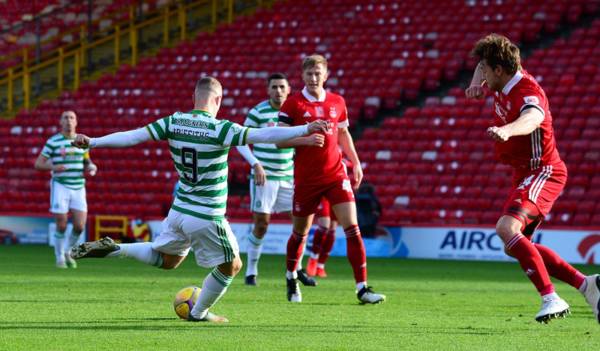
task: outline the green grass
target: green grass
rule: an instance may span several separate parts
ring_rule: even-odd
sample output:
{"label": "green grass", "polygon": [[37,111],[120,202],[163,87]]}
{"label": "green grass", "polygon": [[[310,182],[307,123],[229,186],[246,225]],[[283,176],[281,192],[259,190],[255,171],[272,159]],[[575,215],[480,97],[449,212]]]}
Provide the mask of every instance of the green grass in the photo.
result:
{"label": "green grass", "polygon": [[[171,304],[175,293],[186,285],[200,285],[207,271],[196,266],[192,256],[175,271],[164,271],[126,259],[82,260],[77,270],[57,270],[54,266],[51,248],[35,246],[0,246],[0,350],[247,350],[518,350],[548,349],[557,350],[598,350],[600,343],[600,326],[594,320],[591,312],[578,292],[562,283],[557,284],[558,292],[572,305],[572,316],[542,326],[532,319],[539,307],[539,297],[516,264],[442,261],[369,259],[369,281],[377,290],[387,294],[388,301],[382,305],[362,306],[357,303],[350,268],[344,258],[333,258],[328,265],[329,278],[321,279],[318,288],[303,288],[304,301],[301,305],[286,302],[283,272],[284,258],[280,256],[262,256],[259,287],[245,287],[241,276],[235,279],[229,291],[213,310],[231,319],[227,326],[191,323],[177,319]],[[591,273],[595,267],[581,267],[585,273]]]}

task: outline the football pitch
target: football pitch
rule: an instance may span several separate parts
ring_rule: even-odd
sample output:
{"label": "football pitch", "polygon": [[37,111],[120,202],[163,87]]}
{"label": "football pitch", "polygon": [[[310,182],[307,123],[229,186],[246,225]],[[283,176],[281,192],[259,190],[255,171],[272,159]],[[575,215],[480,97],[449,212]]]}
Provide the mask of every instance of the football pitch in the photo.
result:
{"label": "football pitch", "polygon": [[[54,268],[52,248],[37,246],[0,246],[0,350],[377,350],[531,350],[538,349],[561,350],[598,350],[600,346],[600,326],[594,320],[591,311],[577,291],[562,283],[556,283],[557,290],[571,305],[572,315],[563,320],[556,320],[547,325],[538,324],[533,318],[539,307],[539,298],[517,264],[418,260],[369,259],[369,282],[379,292],[386,293],[388,301],[380,305],[359,305],[355,295],[351,269],[345,258],[332,258],[327,267],[329,278],[319,280],[319,287],[302,289],[304,302],[299,304],[287,303],[284,276],[284,257],[262,255],[258,288],[243,285],[243,274],[237,277],[225,296],[213,310],[229,318],[230,323],[225,325],[186,322],[178,319],[172,308],[173,297],[179,289],[188,285],[200,285],[207,271],[196,266],[192,255],[175,271],[164,271],[127,259],[81,260],[77,270],[61,270]],[[599,267],[582,267],[583,273],[593,273]]]}

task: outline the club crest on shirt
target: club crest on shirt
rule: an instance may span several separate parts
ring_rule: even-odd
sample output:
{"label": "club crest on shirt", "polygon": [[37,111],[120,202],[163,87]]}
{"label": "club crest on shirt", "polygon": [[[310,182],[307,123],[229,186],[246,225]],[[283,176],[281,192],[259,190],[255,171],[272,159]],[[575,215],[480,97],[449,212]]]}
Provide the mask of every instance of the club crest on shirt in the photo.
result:
{"label": "club crest on shirt", "polygon": [[535,96],[527,96],[523,98],[525,99],[524,100],[525,104],[539,105],[539,99]]}
{"label": "club crest on shirt", "polygon": [[330,119],[331,118],[336,118],[337,116],[337,112],[335,106],[331,106],[329,112]]}

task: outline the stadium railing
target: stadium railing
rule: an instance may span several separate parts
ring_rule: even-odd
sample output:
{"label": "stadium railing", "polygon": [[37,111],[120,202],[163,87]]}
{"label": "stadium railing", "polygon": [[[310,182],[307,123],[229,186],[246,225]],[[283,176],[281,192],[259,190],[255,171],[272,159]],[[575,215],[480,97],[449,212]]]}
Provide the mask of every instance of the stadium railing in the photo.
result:
{"label": "stadium railing", "polygon": [[78,39],[75,43],[61,46],[44,54],[35,60],[30,57],[31,48],[24,48],[21,54],[23,58],[22,62],[0,72],[0,116],[11,116],[17,113],[20,108],[30,109],[36,101],[42,98],[57,96],[66,89],[77,90],[82,79],[93,79],[103,72],[115,69],[125,63],[135,66],[141,53],[153,54],[160,48],[170,46],[190,38],[199,31],[214,31],[218,25],[232,22],[235,17],[251,13],[259,8],[271,6],[276,0],[197,0],[188,2],[175,1],[153,11],[144,14],[143,19],[136,19],[135,6],[129,5],[129,18],[109,28],[95,33],[95,40],[88,41],[84,33],[88,33],[88,26],[95,26],[107,17],[100,18],[92,23],[66,31],[63,35],[76,35]]}

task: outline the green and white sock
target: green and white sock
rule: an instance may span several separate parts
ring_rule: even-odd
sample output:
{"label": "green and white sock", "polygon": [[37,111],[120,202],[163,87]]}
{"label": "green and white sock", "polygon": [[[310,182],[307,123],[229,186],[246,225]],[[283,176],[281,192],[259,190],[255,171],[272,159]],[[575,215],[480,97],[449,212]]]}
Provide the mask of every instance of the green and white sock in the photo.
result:
{"label": "green and white sock", "polygon": [[65,233],[63,232],[55,231],[54,236],[54,250],[57,263],[58,262],[63,262],[65,261],[64,252],[65,240],[66,242]]}
{"label": "green and white sock", "polygon": [[115,251],[108,254],[107,257],[128,257],[133,258],[139,261],[152,266],[161,267],[163,263],[162,257],[160,253],[152,248],[152,242],[142,242],[144,243],[120,244],[118,245],[120,249]]}
{"label": "green and white sock", "polygon": [[226,292],[233,279],[233,276],[228,276],[219,271],[217,267],[215,267],[212,272],[208,274],[203,283],[200,295],[190,314],[197,319],[201,319],[205,317],[211,307],[218,302],[218,301]]}
{"label": "green and white sock", "polygon": [[75,231],[71,231],[71,235],[68,236],[68,240],[66,249],[67,253],[72,247],[74,247],[77,243],[81,234],[81,232],[77,233]]}
{"label": "green and white sock", "polygon": [[248,255],[247,261],[246,276],[253,275],[258,275],[258,264],[260,257],[262,249],[262,245],[263,239],[260,239],[254,236],[254,234],[249,234],[248,238],[247,257]]}

